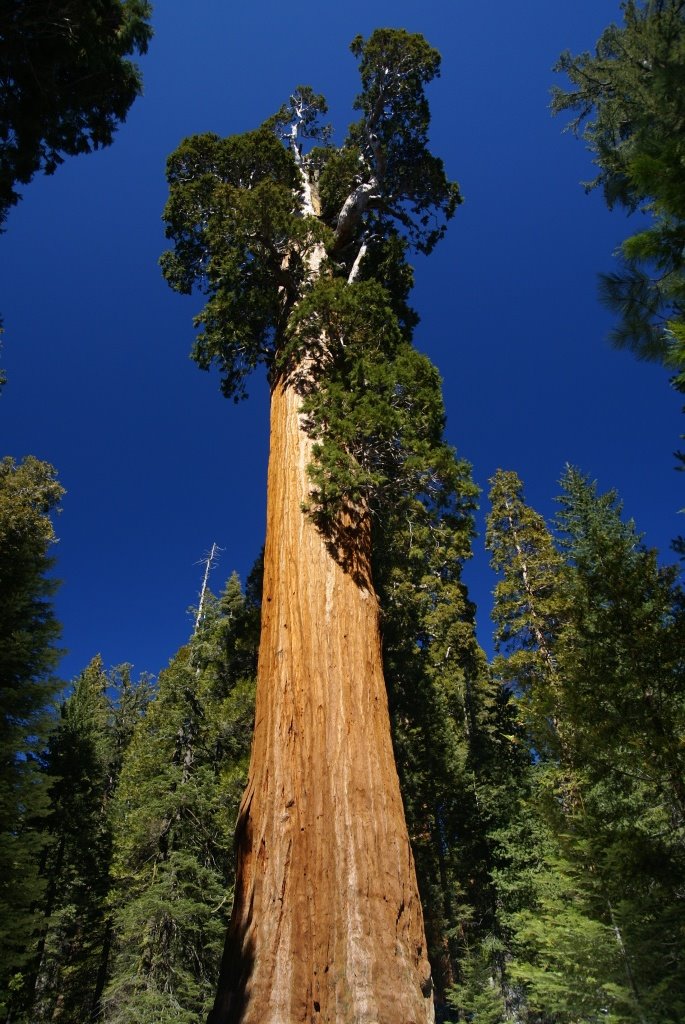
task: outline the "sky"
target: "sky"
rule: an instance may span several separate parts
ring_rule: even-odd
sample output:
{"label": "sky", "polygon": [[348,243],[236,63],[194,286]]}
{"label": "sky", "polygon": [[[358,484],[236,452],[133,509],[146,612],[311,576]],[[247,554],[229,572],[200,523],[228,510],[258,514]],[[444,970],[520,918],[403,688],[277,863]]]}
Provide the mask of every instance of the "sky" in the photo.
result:
{"label": "sky", "polygon": [[464,573],[477,609],[478,637],[490,649],[493,577],[482,545],[488,480],[499,466],[520,473],[529,502],[549,517],[565,463],[576,465],[606,490],[615,487],[648,543],[670,560],[669,541],[682,530],[683,478],[673,468],[682,425],[679,402],[664,371],[608,346],[611,317],[597,302],[597,274],[614,268],[612,253],[634,226],[579,184],[594,177],[589,153],[549,111],[549,89],[564,80],[551,71],[559,52],[591,49],[607,23],[620,19],[619,0],[525,0],[521,3],[472,4],[466,0],[360,0],[314,5],[296,0],[232,4],[222,0],[159,0],[153,18],[155,33],[148,55],[140,60],[145,89],[109,149],[67,160],[54,176],[35,179],[10,215],[0,246],[0,306],[5,326],[2,361],[9,378],[0,401],[1,452],[19,459],[30,453],[53,464],[67,492],[57,521],[56,574],[63,582],[55,606],[63,627],[61,677],[68,681],[99,652],[108,666],[129,662],[136,672],[161,670],[193,630],[188,608],[196,603],[202,580],[202,558],[215,542],[222,550],[209,584],[218,592],[234,568],[244,579],[263,543],[268,435],[268,391],[263,376],[253,378],[249,400],[237,406],[221,397],[216,374],[200,372],[188,358],[199,300],[171,293],[156,262],[166,246],[161,215],[166,197],[165,160],[185,136],[210,130],[225,135],[251,130],[272,114],[300,83],[326,95],[339,140],[350,120],[358,83],[356,64],[347,47],[354,36],[388,26],[422,33],[443,55],[442,77],[430,86],[432,148],[466,196],[445,238],[429,258],[417,256],[413,304],[421,318],[414,343],[438,365],[444,380],[448,439],[470,463],[483,494],[474,556]]}

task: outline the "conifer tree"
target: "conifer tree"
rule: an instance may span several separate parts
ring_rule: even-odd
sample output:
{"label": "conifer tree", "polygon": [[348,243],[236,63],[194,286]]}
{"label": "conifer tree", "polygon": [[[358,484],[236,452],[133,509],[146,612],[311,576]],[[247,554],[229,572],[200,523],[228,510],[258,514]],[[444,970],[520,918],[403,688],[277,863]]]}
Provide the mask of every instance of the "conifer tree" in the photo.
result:
{"label": "conifer tree", "polygon": [[491,510],[487,520],[486,547],[491,553],[491,566],[501,577],[496,586],[493,613],[496,649],[507,651],[506,657],[496,657],[493,667],[505,685],[513,683],[520,702],[520,713],[525,721],[529,739],[539,753],[559,746],[559,683],[555,652],[555,642],[564,618],[563,589],[559,584],[564,565],[551,533],[542,518],[524,502],[522,483],[515,473],[499,470],[491,482],[490,500]]}
{"label": "conifer tree", "polygon": [[213,997],[233,887],[230,835],[245,779],[253,716],[258,607],[242,595],[238,578],[233,576],[219,601],[207,592],[198,631],[159,677],[157,694],[145,720],[139,724],[126,758],[115,802],[115,842],[110,899],[115,925],[115,958],[104,1002],[104,1020],[111,1024],[127,1022],[196,1022],[208,1013]]}
{"label": "conifer tree", "polygon": [[[515,774],[507,694],[494,684],[475,638],[474,611],[462,579],[462,568],[471,551],[475,491],[468,466],[458,459],[451,490],[446,489],[428,517],[409,523],[403,514],[384,518],[382,536],[376,537],[374,571],[383,612],[383,650],[395,751],[426,921],[426,929],[438,1005],[452,992],[461,1007],[482,984],[497,1006],[502,1006],[501,979],[497,949],[496,895],[492,887],[493,851],[487,835],[499,819],[504,793]],[[481,977],[474,978],[473,961],[478,960]]]}
{"label": "conifer tree", "polygon": [[[504,578],[497,591],[500,634],[512,647],[498,661],[498,671],[520,694],[521,719],[534,753],[521,801],[521,811],[499,835],[504,866],[495,873],[508,936],[509,976],[519,985],[527,1019],[549,1016],[560,1023],[602,1018],[618,1022],[674,1021],[682,1015],[682,965],[680,955],[683,915],[675,878],[682,876],[682,815],[678,796],[682,734],[682,657],[682,596],[671,569],[659,570],[654,553],[643,549],[632,523],[623,523],[615,494],[601,495],[574,469],[564,474],[557,544],[541,519],[524,504],[520,482],[513,474],[498,474],[493,486],[493,509],[488,528],[489,544]],[[531,700],[532,685],[545,696]]]}
{"label": "conifer tree", "polygon": [[48,747],[47,772],[50,783],[50,814],[45,824],[51,841],[42,872],[46,882],[46,895],[40,909],[42,919],[31,1000],[24,1014],[32,1024],[56,1020],[69,1024],[98,1019],[111,945],[111,918],[107,902],[112,849],[111,801],[115,793],[123,757],[135,724],[144,712],[150,696],[150,680],[144,676],[134,685],[127,665],[107,672],[99,655],[76,680],[72,691],[61,705],[59,721]]}
{"label": "conifer tree", "polygon": [[673,567],[659,568],[656,553],[645,548],[633,522],[624,522],[616,493],[603,494],[576,470],[568,469],[562,480],[561,509],[557,524],[572,571],[569,578],[570,621],[561,642],[567,693],[565,700],[568,718],[573,722],[575,755],[583,767],[583,813],[588,822],[586,852],[602,881],[605,912],[621,951],[621,980],[629,992],[630,1020],[680,1020],[685,1006],[685,965],[682,955],[685,916],[679,880],[685,869],[685,824],[683,740],[685,729],[682,652],[685,635],[682,592]]}
{"label": "conifer tree", "polygon": [[613,982],[618,956],[610,929],[597,915],[599,880],[588,872],[577,830],[581,814],[580,768],[574,747],[574,730],[565,710],[566,680],[559,653],[560,637],[568,621],[567,566],[545,521],[525,503],[522,484],[515,473],[499,471],[492,480],[486,538],[494,569],[501,575],[495,590],[495,640],[499,652],[492,667],[504,686],[511,688],[517,698],[520,738],[530,754],[529,769],[520,776],[516,803],[511,808],[510,818],[494,835],[499,857],[494,873],[501,909],[500,917],[507,954],[506,970],[512,993],[510,1008],[516,1011],[513,1019],[571,1021],[593,1019],[593,1015],[617,1004],[616,991],[609,996],[605,982]]}
{"label": "conifer tree", "polygon": [[412,274],[405,257],[409,247],[428,254],[441,236],[461,197],[427,146],[429,111],[423,88],[439,71],[439,55],[419,36],[385,28],[351,44],[360,65],[362,92],[354,104],[360,115],[341,147],[333,146],[321,121],[326,103],[305,86],[260,129],[226,140],[209,134],[187,139],[169,160],[168,237],[176,244],[161,263],[169,284],[187,293],[197,284],[208,296],[193,354],[201,366],[218,365],[227,396],[243,397],[246,377],[259,363],[267,365],[271,386],[271,431],[263,608],[255,732],[249,780],[239,819],[236,899],[212,1022],[347,1020],[397,1023],[432,1020],[432,992],[421,911],[391,744],[380,637],[378,601],[371,572],[371,522],[389,509],[421,519],[454,471],[453,455],[442,439],[443,418],[437,373],[409,344],[415,317],[406,302]]}
{"label": "conifer tree", "polygon": [[50,707],[59,685],[52,675],[59,655],[55,644],[60,632],[51,603],[57,584],[49,575],[53,562],[48,552],[55,538],[51,517],[64,493],[51,466],[30,456],[18,465],[10,457],[0,461],[0,589],[3,595],[0,610],[0,1016],[25,998],[25,971],[32,953],[32,938],[37,921],[36,912],[44,888],[38,872],[46,838],[42,826],[47,810],[47,784],[41,768],[50,722]]}

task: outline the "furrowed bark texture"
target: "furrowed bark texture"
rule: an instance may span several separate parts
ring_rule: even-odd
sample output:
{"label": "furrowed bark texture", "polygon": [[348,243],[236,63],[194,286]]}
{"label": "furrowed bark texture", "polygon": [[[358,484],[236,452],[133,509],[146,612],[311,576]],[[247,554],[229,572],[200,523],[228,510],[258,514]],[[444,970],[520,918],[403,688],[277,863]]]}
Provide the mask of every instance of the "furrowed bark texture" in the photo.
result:
{"label": "furrowed bark texture", "polygon": [[255,731],[249,777],[237,826],[238,866],[234,912],[228,936],[217,1000],[209,1024],[427,1024],[433,1020],[432,990],[421,909],[392,748],[381,653],[378,604],[370,579],[368,536],[357,536],[354,572],[346,572],[328,550],[324,539],[300,508],[308,496],[307,464],[311,459],[311,442],[301,427],[296,389],[279,384],[272,393],[266,548]]}

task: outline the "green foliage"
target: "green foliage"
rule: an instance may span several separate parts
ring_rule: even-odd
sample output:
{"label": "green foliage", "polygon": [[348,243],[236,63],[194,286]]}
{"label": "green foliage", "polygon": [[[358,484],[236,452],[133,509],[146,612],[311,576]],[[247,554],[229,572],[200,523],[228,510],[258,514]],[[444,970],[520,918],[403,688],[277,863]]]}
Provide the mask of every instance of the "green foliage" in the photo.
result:
{"label": "green foliage", "polygon": [[230,838],[245,780],[252,730],[257,621],[256,605],[242,596],[237,577],[232,577],[220,601],[208,596],[198,634],[177,654],[159,680],[157,696],[144,721],[137,727],[125,762],[114,806],[116,831],[110,899],[114,917],[115,959],[104,1001],[104,1019],[112,1024],[143,1021],[194,1022],[206,1015],[212,1002],[230,906],[233,879]]}
{"label": "green foliage", "polygon": [[627,239],[621,247],[622,270],[602,277],[602,298],[620,317],[612,338],[618,345],[629,347],[641,357],[661,360],[682,372],[685,363],[683,347],[673,332],[674,325],[682,325],[685,308],[685,285],[683,255],[685,236],[685,14],[681,0],[623,0],[624,24],[608,26],[598,41],[594,54],[562,54],[555,70],[566,73],[573,88],[568,92],[554,88],[552,107],[555,113],[571,110],[577,114],[570,127],[582,132],[600,171],[590,187],[601,185],[609,208],[618,204],[632,211],[640,208],[650,216],[651,226]]}
{"label": "green foliage", "polygon": [[571,618],[564,647],[564,662],[580,683],[565,696],[569,711],[593,733],[587,742],[582,731],[577,731],[576,743],[582,746],[583,761],[594,765],[605,747],[620,753],[627,769],[634,758],[650,764],[650,777],[660,776],[659,786],[682,823],[685,812],[682,737],[685,730],[685,695],[682,691],[683,599],[674,567],[659,568],[655,551],[645,549],[633,523],[621,520],[621,506],[614,491],[602,496],[578,471],[569,468],[564,477],[558,526],[573,569],[569,579]]}
{"label": "green foliage", "polygon": [[[491,509],[487,520],[486,547],[491,553],[491,566],[500,576],[494,594],[495,642],[498,654],[493,663],[493,670],[504,686],[512,688],[519,700],[519,715],[531,741],[539,753],[558,746],[559,684],[554,649],[556,635],[564,615],[563,589],[558,585],[564,572],[563,560],[543,519],[524,502],[522,483],[515,473],[501,470],[492,478],[490,495]],[[505,648],[506,658],[501,653]]]}
{"label": "green foliage", "polygon": [[83,153],[111,144],[117,125],[124,120],[133,101],[141,93],[141,79],[137,66],[127,58],[134,53],[145,54],[152,31],[149,22],[152,6],[144,0],[101,0],[96,4],[82,0],[31,0],[9,0],[2,5],[0,23],[0,224],[20,197],[14,186],[29,183],[37,172],[53,173],[68,155]]}
{"label": "green foliage", "polygon": [[682,1019],[685,976],[681,954],[685,917],[679,880],[683,872],[682,746],[685,729],[682,666],[684,600],[673,569],[660,569],[654,553],[644,549],[632,523],[624,521],[615,494],[602,495],[578,472],[569,468],[562,481],[561,509],[554,536],[524,501],[520,483],[514,474],[497,474],[493,490],[493,511],[488,524],[489,545],[503,578],[496,591],[500,646],[498,674],[519,693],[520,724],[534,755],[519,796],[519,809],[492,835],[500,858],[494,876],[502,907],[500,916],[508,952],[507,974],[529,1021],[665,1021]]}
{"label": "green foliage", "polygon": [[299,175],[295,161],[270,129],[264,127],[256,131],[223,139],[211,133],[186,139],[168,159],[169,198],[164,213],[167,224],[166,234],[175,244],[161,259],[162,272],[173,289],[189,294],[196,284],[210,298],[194,323],[203,329],[194,342],[193,357],[203,370],[215,363],[222,373],[222,393],[237,400],[245,396],[245,379],[260,362],[271,366],[277,337],[284,328],[288,304],[301,286],[303,275],[302,253],[296,251],[321,236],[316,223],[298,217]]}
{"label": "green foliage", "polygon": [[[373,507],[413,489],[430,494],[450,455],[439,439],[443,411],[431,396],[435,389],[436,371],[408,346],[416,317],[406,302],[413,275],[405,257],[409,247],[428,253],[442,235],[460,200],[457,186],[447,180],[441,161],[431,155],[426,144],[430,116],[423,88],[439,71],[439,55],[419,36],[396,30],[377,30],[367,41],[357,38],[351,47],[360,64],[363,90],[354,107],[362,113],[341,148],[329,145],[330,128],[320,123],[327,106],[309,87],[300,86],[278,113],[256,131],[225,139],[210,134],[187,139],[169,159],[170,196],[164,214],[174,248],[162,256],[162,270],[171,287],[186,293],[196,286],[210,298],[195,322],[202,327],[192,354],[201,367],[218,366],[225,395],[243,398],[247,374],[264,362],[272,380],[293,379],[304,393],[309,428],[316,439],[312,511],[319,525],[330,531],[344,512],[358,511],[361,503]],[[316,143],[306,153],[304,141]]]}
{"label": "green foliage", "polygon": [[460,983],[449,991],[447,1002],[450,1008],[457,1013],[459,1020],[466,1020],[475,1024],[502,1024],[507,1018],[507,1009],[501,986],[501,980],[497,971],[492,968],[497,962],[502,949],[497,941],[487,939],[471,949],[466,950],[461,960]]}
{"label": "green foliage", "polygon": [[[350,48],[359,61],[362,91],[353,105],[363,113],[360,121],[351,126],[347,145],[357,152],[379,194],[373,205],[379,228],[386,234],[398,231],[419,251],[429,253],[442,236],[461,199],[458,186],[446,179],[443,162],[428,151],[429,106],[423,88],[439,74],[440,56],[420,35],[392,29],[378,29],[366,40],[357,35]],[[386,217],[395,223],[392,230],[386,224]]]}
{"label": "green foliage", "polygon": [[47,757],[51,810],[46,825],[51,841],[43,868],[47,891],[40,909],[42,918],[32,980],[32,996],[24,1017],[33,1024],[58,1018],[66,1024],[98,1019],[111,943],[111,922],[107,899],[112,849],[111,803],[118,781],[122,761],[136,722],[143,715],[151,695],[150,681],[144,676],[134,685],[127,665],[106,673],[100,658],[96,657],[76,681],[73,690],[60,707],[60,720],[51,738]]}
{"label": "green foliage", "polygon": [[286,354],[294,363],[308,367],[304,372],[293,371],[293,378],[304,396],[303,407],[307,429],[316,440],[310,474],[313,484],[309,509],[320,528],[330,536],[344,515],[353,520],[359,508],[385,514],[399,503],[413,519],[425,505],[440,505],[455,480],[453,452],[442,439],[444,416],[439,375],[430,362],[405,341],[387,290],[374,280],[348,283],[336,278],[321,278],[297,306],[289,322],[292,340]]}
{"label": "green foliage", "polygon": [[59,655],[55,645],[61,629],[54,616],[51,599],[58,583],[48,576],[53,563],[47,551],[55,538],[51,517],[64,493],[51,466],[30,456],[19,465],[7,457],[0,462],[0,587],[3,597],[0,608],[0,856],[0,1006],[21,997],[24,980],[23,972],[30,956],[31,937],[36,924],[36,908],[44,889],[38,871],[46,839],[41,825],[47,812],[47,787],[42,771],[44,749],[51,722],[49,710],[59,684],[51,677]]}

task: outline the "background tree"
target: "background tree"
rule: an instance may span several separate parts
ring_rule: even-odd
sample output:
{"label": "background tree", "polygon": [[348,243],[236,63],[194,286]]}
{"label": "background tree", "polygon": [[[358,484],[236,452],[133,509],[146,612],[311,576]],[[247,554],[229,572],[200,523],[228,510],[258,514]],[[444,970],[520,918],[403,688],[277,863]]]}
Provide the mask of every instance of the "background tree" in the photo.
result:
{"label": "background tree", "polygon": [[51,738],[47,754],[47,772],[50,783],[50,812],[45,824],[51,840],[42,870],[47,890],[39,909],[41,918],[35,968],[32,973],[33,991],[29,993],[23,1019],[36,1023],[46,1021],[79,1022],[100,1019],[100,1001],[107,976],[112,937],[111,914],[107,902],[113,842],[112,805],[124,755],[137,721],[143,714],[151,695],[151,682],[145,675],[134,685],[128,665],[106,672],[99,655],[76,680],[72,691],[62,703],[58,723]]}
{"label": "background tree", "polygon": [[683,1014],[685,982],[681,952],[685,910],[677,879],[682,877],[685,821],[683,743],[685,720],[683,694],[683,596],[674,567],[659,568],[656,553],[645,548],[633,522],[624,522],[616,493],[598,494],[595,485],[571,468],[564,474],[558,527],[564,549],[573,569],[569,578],[571,617],[561,648],[567,682],[566,704],[568,717],[574,722],[574,743],[583,771],[583,811],[591,823],[587,846],[603,884],[607,921],[620,939],[622,981],[630,994],[630,1019],[677,1021]]}
{"label": "background tree", "polygon": [[659,570],[654,554],[643,548],[632,524],[623,522],[615,494],[602,495],[575,470],[566,471],[555,537],[524,501],[520,481],[512,474],[498,474],[493,484],[493,509],[488,524],[488,542],[503,578],[496,591],[496,618],[502,652],[495,663],[499,677],[519,695],[523,733],[532,755],[520,794],[520,809],[495,836],[500,858],[495,875],[508,954],[507,974],[520,991],[519,1019],[567,1022],[603,1018],[620,1022],[659,1020],[676,1021],[682,1013],[682,967],[679,953],[684,911],[675,881],[682,869],[682,819],[677,796],[677,752],[683,736],[681,658],[674,655],[682,629],[682,596],[672,569]]}
{"label": "background tree", "polygon": [[219,601],[207,593],[198,632],[160,675],[156,697],[145,720],[139,724],[125,760],[121,784],[116,796],[114,820],[116,825],[110,901],[115,923],[115,956],[104,1002],[104,1020],[116,1024],[127,1022],[195,1022],[206,1016],[213,999],[234,881],[230,837],[245,779],[253,719],[258,613],[254,582],[246,600],[236,576],[232,577]]}
{"label": "background tree", "polygon": [[628,238],[620,248],[621,270],[601,276],[601,295],[619,319],[612,335],[615,344],[628,347],[642,358],[657,359],[676,371],[675,384],[681,392],[685,391],[685,85],[685,7],[681,0],[623,0],[623,26],[609,25],[598,41],[594,53],[562,54],[555,70],[565,73],[571,81],[571,91],[554,88],[552,106],[554,113],[575,112],[570,128],[582,133],[600,171],[588,187],[602,186],[608,207],[618,205],[631,212],[640,210],[647,215],[648,225]]}
{"label": "background tree", "polygon": [[463,1014],[482,1013],[488,1001],[497,1020],[504,1010],[495,890],[492,885],[493,847],[488,835],[500,820],[506,792],[516,777],[516,756],[508,736],[511,729],[508,695],[493,681],[475,638],[474,611],[462,579],[463,565],[471,553],[475,491],[467,463],[456,459],[453,481],[429,515],[408,521],[404,510],[385,516],[375,539],[374,573],[383,611],[383,650],[395,752],[423,906],[438,1009],[444,1011],[447,994]]}
{"label": "background tree", "polygon": [[0,226],[20,196],[15,186],[29,183],[37,172],[53,173],[66,156],[74,155],[109,145],[117,127],[142,89],[138,68],[127,58],[134,53],[145,54],[152,31],[149,22],[152,6],[144,0],[101,0],[97,5],[83,0],[7,0],[0,11]]}
{"label": "background tree", "polygon": [[31,955],[31,941],[44,884],[39,877],[40,858],[46,841],[42,825],[48,808],[46,779],[42,771],[44,750],[51,721],[50,706],[59,685],[52,675],[60,653],[55,646],[60,630],[51,602],[58,583],[49,576],[53,563],[48,551],[55,538],[51,515],[56,511],[63,493],[53,467],[30,456],[18,465],[10,457],[0,461],[0,586],[3,596],[0,608],[0,886],[0,1012],[6,1012],[11,1001],[22,998],[24,970]]}
{"label": "background tree", "polygon": [[680,0],[626,0],[622,5],[624,25],[610,25],[599,39],[594,54],[562,55],[555,69],[568,75],[573,87],[569,93],[555,87],[552,107],[555,113],[571,110],[577,114],[570,126],[577,132],[583,126],[583,136],[594,156],[600,172],[589,187],[602,186],[608,206],[620,205],[632,212],[639,208],[650,214],[651,226],[630,237],[621,247],[624,271],[604,277],[604,295],[621,317],[614,336],[618,344],[626,344],[643,356],[663,358],[672,365],[682,365],[682,322],[685,297],[682,254],[685,226],[685,175],[683,168],[685,105],[683,98],[683,68],[685,56],[685,10]]}
{"label": "background tree", "polygon": [[391,745],[376,596],[371,573],[371,517],[388,507],[405,507],[408,517],[427,514],[444,478],[453,473],[453,455],[442,440],[442,403],[436,404],[436,371],[408,343],[415,318],[406,304],[412,275],[404,256],[410,246],[429,253],[459,203],[459,193],[427,146],[429,111],[423,87],[439,72],[439,56],[420,36],[382,29],[351,44],[360,65],[363,89],[354,106],[361,113],[342,146],[334,147],[320,121],[326,103],[305,86],[260,130],[224,140],[210,134],[187,139],[169,159],[168,235],[176,246],[162,258],[163,271],[172,287],[188,293],[197,284],[209,297],[196,322],[202,329],[193,351],[201,367],[219,366],[224,393],[241,398],[248,373],[260,362],[268,367],[271,385],[271,431],[263,607],[255,733],[249,780],[237,827],[239,861],[233,917],[212,1021],[343,1019],[366,1021],[430,1020],[432,997],[420,906]]}

